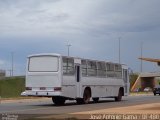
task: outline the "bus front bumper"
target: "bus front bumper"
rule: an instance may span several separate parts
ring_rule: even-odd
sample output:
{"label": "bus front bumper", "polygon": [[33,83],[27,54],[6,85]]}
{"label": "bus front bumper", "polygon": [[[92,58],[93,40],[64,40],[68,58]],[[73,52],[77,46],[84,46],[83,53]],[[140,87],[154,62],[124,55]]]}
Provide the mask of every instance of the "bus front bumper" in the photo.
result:
{"label": "bus front bumper", "polygon": [[56,91],[58,92],[56,92],[52,91],[25,91],[21,93],[21,96],[29,96],[42,97],[48,97],[57,96],[61,96],[61,92]]}

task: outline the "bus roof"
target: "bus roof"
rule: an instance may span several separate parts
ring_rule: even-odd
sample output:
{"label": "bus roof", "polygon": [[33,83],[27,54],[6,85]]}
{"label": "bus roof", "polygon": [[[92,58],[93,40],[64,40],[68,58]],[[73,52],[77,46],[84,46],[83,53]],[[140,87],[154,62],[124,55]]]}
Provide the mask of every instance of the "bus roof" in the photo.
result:
{"label": "bus roof", "polygon": [[[109,61],[103,60],[101,60],[89,59],[85,58],[87,59],[78,57],[68,56],[64,56],[60,54],[54,53],[40,53],[38,54],[33,54],[28,56],[28,58],[36,56],[46,56],[44,55],[48,56],[46,55],[54,56],[58,56],[58,57],[62,56],[68,58],[75,58],[73,59],[77,58],[75,59],[87,60],[99,62],[104,62],[116,64],[120,64],[119,63]],[[122,65],[127,67],[127,65],[125,64],[121,64]]]}
{"label": "bus roof", "polygon": [[37,54],[33,54],[28,56],[28,58],[36,56],[48,56],[46,55],[52,56],[56,56],[60,57],[62,55],[55,53],[41,53]]}

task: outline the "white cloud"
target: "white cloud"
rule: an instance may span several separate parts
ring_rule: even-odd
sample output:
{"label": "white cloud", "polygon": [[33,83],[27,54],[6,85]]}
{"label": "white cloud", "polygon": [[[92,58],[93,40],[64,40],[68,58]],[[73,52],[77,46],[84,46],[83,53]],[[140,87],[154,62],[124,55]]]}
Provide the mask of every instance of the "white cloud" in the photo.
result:
{"label": "white cloud", "polygon": [[[159,6],[160,2],[159,0],[122,0],[118,1],[108,0],[26,0],[0,0],[0,36],[1,46],[0,50],[3,51],[2,55],[5,56],[5,54],[14,51],[18,54],[19,61],[16,61],[21,63],[22,59],[24,60],[29,53],[38,52],[59,52],[66,55],[66,44],[68,40],[72,45],[71,50],[71,54],[75,56],[86,57],[97,59],[105,59],[109,60],[118,61],[118,46],[117,41],[118,37],[122,36],[122,56],[124,56],[122,60],[127,64],[131,65],[133,68],[138,70],[139,45],[140,41],[158,42],[157,45],[158,45],[160,37],[159,38],[160,30],[160,10]],[[156,54],[153,56],[159,56],[158,52],[154,52]],[[152,56],[152,54],[148,52],[148,56]],[[154,44],[150,49],[154,49]],[[157,46],[156,50],[159,51]]]}
{"label": "white cloud", "polygon": [[96,30],[95,32],[99,31],[105,34],[108,32],[135,32],[148,31],[156,29],[156,30],[160,28],[160,24],[159,23],[160,19],[159,12],[159,8],[158,4],[160,3],[158,0],[151,1],[147,0],[140,0],[142,1],[132,0],[125,1],[123,0],[119,1],[103,0],[81,0],[77,1],[73,0],[30,0],[24,1],[26,0],[14,0],[14,2],[9,0],[1,1],[0,18],[0,28],[1,34],[6,35],[18,35],[16,36],[25,35],[25,36],[32,35],[38,36],[39,35],[49,36],[64,34],[68,34],[72,33],[79,34],[88,32]]}
{"label": "white cloud", "polygon": [[0,60],[0,66],[5,64],[5,61],[4,60]]}

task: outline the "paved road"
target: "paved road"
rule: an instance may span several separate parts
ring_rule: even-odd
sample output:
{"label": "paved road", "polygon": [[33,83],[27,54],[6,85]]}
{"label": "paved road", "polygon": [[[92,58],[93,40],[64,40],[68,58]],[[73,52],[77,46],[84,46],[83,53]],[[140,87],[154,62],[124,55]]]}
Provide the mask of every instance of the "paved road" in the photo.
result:
{"label": "paved road", "polygon": [[0,106],[0,114],[6,113],[11,114],[36,114],[40,116],[40,115],[45,114],[66,114],[70,113],[87,111],[105,109],[110,108],[130,106],[138,105],[143,104],[156,103],[160,103],[160,96],[146,95],[148,96],[133,96],[123,97],[123,101],[119,102],[114,102],[114,100],[110,99],[104,99],[99,102],[100,103],[95,103],[91,102],[90,104],[82,105],[77,105],[75,102],[75,101],[65,103],[67,104],[63,106],[56,106],[52,103],[51,99],[47,99],[29,100],[17,102],[1,103]]}

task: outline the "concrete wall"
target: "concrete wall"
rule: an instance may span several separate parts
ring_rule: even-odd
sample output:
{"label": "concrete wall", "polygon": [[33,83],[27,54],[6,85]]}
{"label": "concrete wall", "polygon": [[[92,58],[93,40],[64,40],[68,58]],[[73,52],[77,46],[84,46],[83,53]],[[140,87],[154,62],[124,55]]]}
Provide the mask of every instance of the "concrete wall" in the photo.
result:
{"label": "concrete wall", "polygon": [[141,88],[142,92],[146,87],[149,87],[153,89],[155,86],[155,78],[153,77],[141,77]]}
{"label": "concrete wall", "polygon": [[143,91],[145,91],[143,90],[147,87],[153,88],[152,89],[157,85],[159,84],[157,80],[156,81],[155,77],[143,77],[139,76],[136,81],[134,85],[132,86],[131,91],[133,91],[133,92],[140,88],[142,92]]}

